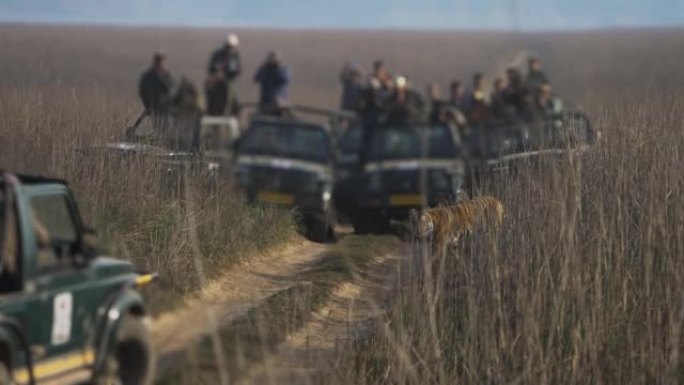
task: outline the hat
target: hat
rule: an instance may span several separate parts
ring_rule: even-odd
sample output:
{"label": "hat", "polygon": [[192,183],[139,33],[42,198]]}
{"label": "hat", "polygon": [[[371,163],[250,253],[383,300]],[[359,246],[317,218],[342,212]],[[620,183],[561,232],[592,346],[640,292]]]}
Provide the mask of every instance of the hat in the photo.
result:
{"label": "hat", "polygon": [[237,35],[233,33],[231,33],[226,36],[226,44],[233,47],[237,47],[239,44],[239,39]]}
{"label": "hat", "polygon": [[398,76],[396,79],[396,87],[401,89],[406,87],[408,83],[407,78],[403,76]]}

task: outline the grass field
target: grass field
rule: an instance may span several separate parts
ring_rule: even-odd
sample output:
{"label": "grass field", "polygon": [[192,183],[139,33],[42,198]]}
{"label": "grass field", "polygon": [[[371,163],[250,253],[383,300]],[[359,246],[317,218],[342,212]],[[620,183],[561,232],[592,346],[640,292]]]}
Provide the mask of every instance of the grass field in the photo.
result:
{"label": "grass field", "polygon": [[[587,110],[604,139],[582,163],[570,158],[560,166],[547,165],[523,172],[522,178],[501,181],[491,192],[501,198],[507,209],[505,226],[500,237],[476,236],[461,252],[425,269],[426,276],[404,282],[373,337],[345,351],[332,378],[345,383],[682,383],[684,379],[681,357],[684,320],[684,126],[683,30],[671,29],[510,35],[484,32],[240,31],[245,70],[239,86],[244,100],[255,98],[250,76],[269,49],[281,50],[293,73],[292,99],[299,103],[334,107],[339,93],[336,75],[345,61],[368,67],[375,58],[385,58],[392,72],[407,74],[420,89],[429,81],[467,80],[474,71],[497,72],[519,50],[533,51],[542,59],[558,93]],[[118,138],[139,112],[135,83],[154,50],[166,51],[173,74],[184,74],[200,85],[209,53],[222,39],[224,30],[0,26],[0,167],[57,175],[72,181],[89,217],[101,231],[117,254],[164,273],[163,286],[181,294],[197,286],[197,278],[186,275],[193,251],[188,245],[187,214],[202,219],[199,234],[208,266],[220,267],[255,249],[286,242],[294,231],[288,214],[245,207],[224,185],[210,190],[190,176],[195,205],[189,209],[185,198],[161,187],[163,175],[143,162],[120,164],[83,162],[73,149]]]}
{"label": "grass field", "polygon": [[569,159],[560,165],[547,165],[523,171],[515,181],[504,181],[489,190],[506,204],[506,221],[500,235],[478,233],[457,252],[429,262],[423,273],[399,286],[396,300],[388,305],[389,315],[379,323],[375,335],[339,357],[341,369],[336,371],[340,383],[374,384],[379,383],[501,383],[578,384],[595,383],[620,384],[683,383],[684,365],[682,359],[684,316],[684,204],[681,199],[684,188],[684,135],[681,128],[684,99],[670,99],[654,93],[639,97],[599,116],[614,133],[584,160]]}

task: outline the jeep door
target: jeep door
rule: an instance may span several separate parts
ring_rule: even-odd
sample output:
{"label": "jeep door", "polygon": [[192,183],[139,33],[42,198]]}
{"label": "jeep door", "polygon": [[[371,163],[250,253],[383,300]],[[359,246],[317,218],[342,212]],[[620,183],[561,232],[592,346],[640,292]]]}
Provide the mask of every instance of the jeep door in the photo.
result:
{"label": "jeep door", "polygon": [[26,208],[35,238],[35,244],[26,251],[33,250],[34,289],[36,294],[29,305],[29,319],[38,335],[32,336],[32,348],[38,360],[59,355],[80,354],[81,360],[72,360],[73,368],[64,367],[60,369],[75,369],[92,361],[93,351],[80,351],[86,344],[87,337],[93,326],[93,294],[89,282],[91,278],[84,261],[80,261],[82,226],[74,203],[66,187],[58,185],[51,186],[36,186],[26,189],[29,193],[27,197]]}

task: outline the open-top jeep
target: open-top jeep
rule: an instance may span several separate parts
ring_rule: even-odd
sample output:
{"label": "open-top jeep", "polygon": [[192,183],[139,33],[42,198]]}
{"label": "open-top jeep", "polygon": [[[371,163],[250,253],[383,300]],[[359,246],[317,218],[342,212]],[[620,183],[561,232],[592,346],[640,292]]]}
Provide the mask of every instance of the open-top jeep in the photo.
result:
{"label": "open-top jeep", "polygon": [[137,273],[129,262],[97,256],[94,233],[83,225],[75,200],[65,182],[59,180],[3,173],[0,177],[0,384],[65,384],[84,383],[107,384],[150,384],[154,378],[155,354],[148,335],[146,309],[138,288],[151,282],[155,275]]}
{"label": "open-top jeep", "polygon": [[289,118],[265,116],[255,116],[236,146],[234,172],[236,185],[246,193],[249,202],[254,203],[278,205],[289,208],[295,208],[301,215],[306,234],[310,239],[319,242],[333,241],[336,221],[332,200],[332,193],[334,178],[334,154],[331,133],[324,125],[308,122],[295,118]]}
{"label": "open-top jeep", "polygon": [[510,120],[491,120],[469,128],[470,134],[466,139],[468,154],[468,185],[470,189],[479,185],[489,176],[513,175],[519,167],[545,163],[554,164],[572,154],[581,155],[587,152],[600,138],[600,132],[596,131],[587,115],[579,110],[568,110],[563,112],[537,120],[514,119]]}
{"label": "open-top jeep", "polygon": [[[362,165],[358,156],[345,165],[349,175],[345,178],[339,178],[335,190],[337,210],[350,219],[357,233],[383,233],[389,231],[390,219],[402,220],[407,219],[411,209],[426,207],[457,200],[462,193],[465,165],[456,137],[455,128],[445,125],[407,125],[403,126],[379,127],[373,130],[366,158]],[[346,146],[361,148],[347,143]],[[356,139],[360,141],[360,135],[355,135]]]}

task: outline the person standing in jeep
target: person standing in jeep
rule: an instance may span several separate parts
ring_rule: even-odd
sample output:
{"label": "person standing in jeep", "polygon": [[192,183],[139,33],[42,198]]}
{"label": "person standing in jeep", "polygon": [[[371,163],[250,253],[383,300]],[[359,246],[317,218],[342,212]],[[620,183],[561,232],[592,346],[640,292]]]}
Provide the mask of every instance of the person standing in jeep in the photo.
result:
{"label": "person standing in jeep", "polygon": [[288,69],[282,62],[280,56],[277,52],[273,51],[268,54],[265,61],[255,74],[254,81],[260,85],[260,90],[259,107],[262,112],[279,114],[287,98],[287,87],[290,81],[290,77]]}
{"label": "person standing in jeep", "polygon": [[221,116],[225,114],[228,100],[228,86],[224,76],[223,70],[220,66],[216,66],[210,73],[205,83],[206,113],[211,116]]}
{"label": "person standing in jeep", "polygon": [[422,97],[415,91],[411,88],[407,78],[399,75],[396,80],[395,89],[390,99],[390,104],[388,110],[387,125],[404,125],[418,122],[423,116],[424,103]]}
{"label": "person standing in jeep", "polygon": [[173,80],[169,72],[166,68],[166,59],[164,55],[160,53],[155,53],[153,57],[152,64],[148,70],[144,72],[139,82],[139,94],[146,112],[147,113],[156,116],[168,114],[170,106],[171,92],[173,85]]}
{"label": "person standing in jeep", "polygon": [[[242,69],[240,53],[238,49],[239,43],[239,37],[235,34],[231,33],[226,36],[226,40],[223,46],[215,50],[211,55],[208,66],[208,70],[209,80],[212,86],[212,94],[207,96],[213,98],[207,102],[212,105],[211,115],[224,115],[227,106],[229,114],[233,112],[233,106],[237,104],[237,97],[234,84],[236,80],[240,75]],[[225,95],[218,95],[218,92],[225,93]]]}
{"label": "person standing in jeep", "polygon": [[545,85],[550,84],[548,78],[542,68],[541,62],[538,58],[534,57],[529,59],[528,64],[528,71],[526,81],[526,85],[528,92],[533,94],[545,86]]}
{"label": "person standing in jeep", "polygon": [[240,54],[238,50],[239,42],[238,36],[234,34],[228,34],[224,45],[213,52],[210,59],[207,72],[210,73],[217,68],[222,68],[224,76],[228,82],[233,82],[241,73],[241,61]]}

